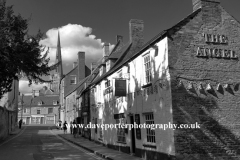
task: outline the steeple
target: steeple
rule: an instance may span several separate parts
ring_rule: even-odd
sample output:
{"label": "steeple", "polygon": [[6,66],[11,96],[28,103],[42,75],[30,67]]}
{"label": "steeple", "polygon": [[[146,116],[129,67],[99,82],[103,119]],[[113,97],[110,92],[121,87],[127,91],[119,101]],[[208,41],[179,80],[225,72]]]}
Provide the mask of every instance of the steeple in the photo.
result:
{"label": "steeple", "polygon": [[60,34],[58,30],[58,40],[57,44],[56,57],[55,64],[59,63],[60,64],[56,67],[56,71],[59,75],[60,80],[61,79],[63,75],[62,63],[61,50],[60,38]]}
{"label": "steeple", "polygon": [[50,76],[51,81],[53,81],[48,85],[50,86],[50,90],[52,90],[55,94],[59,94],[59,88],[60,82],[63,76],[62,62],[61,51],[60,38],[60,34],[58,30],[58,38],[57,42],[56,55],[55,66],[54,64],[55,69],[54,73],[51,75]]}

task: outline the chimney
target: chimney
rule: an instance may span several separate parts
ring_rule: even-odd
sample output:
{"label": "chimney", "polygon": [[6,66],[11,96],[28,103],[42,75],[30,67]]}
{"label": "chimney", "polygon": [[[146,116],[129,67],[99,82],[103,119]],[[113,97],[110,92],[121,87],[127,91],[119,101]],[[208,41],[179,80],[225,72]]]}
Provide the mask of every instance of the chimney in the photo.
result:
{"label": "chimney", "polygon": [[201,8],[202,14],[202,19],[204,24],[210,27],[214,27],[219,24],[220,24],[222,19],[221,17],[220,0],[192,0],[193,8],[193,12]]}
{"label": "chimney", "polygon": [[109,56],[110,51],[109,44],[104,43],[103,48],[103,57],[105,57]]}
{"label": "chimney", "polygon": [[92,62],[91,65],[91,74],[92,74],[94,69],[97,67],[97,63],[96,62]]}
{"label": "chimney", "polygon": [[131,19],[129,23],[129,31],[130,39],[130,43],[132,43],[132,49],[133,51],[131,52],[135,52],[143,46],[144,42],[143,29],[144,31],[144,22],[141,20],[135,19]]}
{"label": "chimney", "polygon": [[123,36],[119,35],[117,35],[116,38],[116,43],[118,43],[120,41],[121,44],[123,41]]}
{"label": "chimney", "polygon": [[35,96],[35,90],[32,89],[32,98],[36,97]]}
{"label": "chimney", "polygon": [[77,66],[77,62],[73,62],[73,69]]}
{"label": "chimney", "polygon": [[85,78],[85,52],[78,52],[78,82],[82,81],[81,80]]}

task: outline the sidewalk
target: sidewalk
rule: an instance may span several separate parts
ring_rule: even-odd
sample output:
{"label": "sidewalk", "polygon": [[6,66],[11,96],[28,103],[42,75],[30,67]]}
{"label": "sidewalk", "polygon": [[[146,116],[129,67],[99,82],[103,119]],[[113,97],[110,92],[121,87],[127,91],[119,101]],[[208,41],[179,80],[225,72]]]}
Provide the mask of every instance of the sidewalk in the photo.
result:
{"label": "sidewalk", "polygon": [[20,133],[25,127],[26,126],[22,126],[22,127],[20,130],[17,125],[14,130],[9,133],[6,138],[4,138],[1,142],[0,140],[0,145],[1,145],[7,141],[11,139]]}
{"label": "sidewalk", "polygon": [[130,155],[113,149],[111,149],[100,144],[98,144],[92,141],[89,141],[89,140],[82,137],[80,137],[74,138],[73,135],[69,134],[58,134],[58,136],[59,136],[70,142],[83,148],[93,153],[94,153],[99,156],[110,160],[142,160],[141,158],[133,156]]}

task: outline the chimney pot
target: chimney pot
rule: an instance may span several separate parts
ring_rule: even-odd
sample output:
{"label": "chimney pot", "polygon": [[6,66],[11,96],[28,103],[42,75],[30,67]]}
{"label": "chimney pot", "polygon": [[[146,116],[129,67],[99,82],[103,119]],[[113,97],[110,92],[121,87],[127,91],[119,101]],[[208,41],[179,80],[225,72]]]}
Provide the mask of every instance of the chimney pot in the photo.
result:
{"label": "chimney pot", "polygon": [[120,43],[123,42],[123,36],[119,35],[117,35],[116,38],[116,42],[117,44],[120,40]]}
{"label": "chimney pot", "polygon": [[138,49],[142,47],[144,43],[144,35],[143,37],[144,24],[143,20],[133,19],[131,19],[129,23],[129,29],[130,37],[130,41],[132,44],[133,52],[134,52]]}
{"label": "chimney pot", "polygon": [[77,65],[77,62],[73,62],[73,67],[74,69]]}
{"label": "chimney pot", "polygon": [[200,8],[201,8],[202,16],[202,20],[205,25],[210,29],[215,27],[216,25],[220,24],[222,20],[221,15],[221,10],[219,6],[220,6],[220,0],[192,0],[193,8],[193,12],[194,12]]}
{"label": "chimney pot", "polygon": [[85,52],[78,52],[78,82],[82,81],[81,80],[85,78]]}
{"label": "chimney pot", "polygon": [[104,42],[103,49],[103,57],[105,57],[109,56],[110,50],[109,44],[105,43]]}
{"label": "chimney pot", "polygon": [[92,62],[91,65],[91,73],[93,73],[93,70],[96,68],[97,64],[96,62]]}
{"label": "chimney pot", "polygon": [[193,12],[194,12],[200,8],[202,8],[203,7],[205,2],[220,3],[220,0],[192,0],[193,8]]}

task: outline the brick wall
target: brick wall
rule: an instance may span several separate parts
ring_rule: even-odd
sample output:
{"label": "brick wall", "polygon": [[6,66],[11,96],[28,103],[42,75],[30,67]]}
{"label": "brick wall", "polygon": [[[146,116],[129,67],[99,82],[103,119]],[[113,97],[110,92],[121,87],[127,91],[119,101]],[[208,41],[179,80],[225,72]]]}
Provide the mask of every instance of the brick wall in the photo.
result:
{"label": "brick wall", "polygon": [[[173,110],[173,123],[182,124],[189,124],[197,122],[201,124],[201,129],[179,129],[174,131],[174,136],[176,155],[176,159],[223,159],[238,159],[240,156],[240,142],[239,138],[240,132],[240,114],[239,100],[240,92],[237,83],[240,83],[240,65],[239,60],[234,59],[214,58],[205,58],[196,56],[198,46],[207,48],[230,49],[234,51],[240,58],[240,24],[232,17],[219,5],[219,12],[215,12],[211,15],[217,17],[213,14],[221,14],[221,23],[214,23],[203,21],[205,13],[199,11],[195,17],[187,20],[179,26],[174,28],[173,33],[169,38],[169,64],[171,79]],[[206,43],[202,33],[212,34],[227,35],[229,43],[225,44],[218,44]],[[219,83],[223,85],[230,84],[230,88],[218,90],[216,88]],[[210,91],[206,91],[207,84],[211,84],[212,88]],[[194,88],[187,89],[190,82]],[[196,88],[202,84],[203,89]],[[183,85],[178,85],[180,81]]]}

